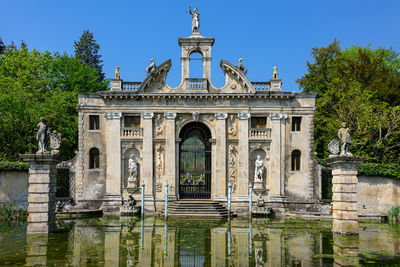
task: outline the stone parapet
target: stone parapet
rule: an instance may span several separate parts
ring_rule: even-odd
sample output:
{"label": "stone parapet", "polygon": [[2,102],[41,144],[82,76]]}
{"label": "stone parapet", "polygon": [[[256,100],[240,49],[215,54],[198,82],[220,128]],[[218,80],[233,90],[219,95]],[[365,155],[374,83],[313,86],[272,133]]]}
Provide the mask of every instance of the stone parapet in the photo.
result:
{"label": "stone parapet", "polygon": [[56,208],[56,199],[55,195],[56,189],[56,164],[59,162],[58,155],[46,154],[24,154],[19,156],[26,162],[30,163],[28,185],[28,219],[27,234],[46,234],[55,230],[56,226],[55,222],[56,218],[55,214]]}
{"label": "stone parapet", "polygon": [[333,168],[332,172],[333,176],[332,181],[332,194],[333,208],[332,219],[333,217],[332,231],[337,233],[346,234],[358,234],[359,230],[358,221],[357,198],[357,166],[364,161],[364,158],[345,156],[335,156],[326,159],[327,164]]}

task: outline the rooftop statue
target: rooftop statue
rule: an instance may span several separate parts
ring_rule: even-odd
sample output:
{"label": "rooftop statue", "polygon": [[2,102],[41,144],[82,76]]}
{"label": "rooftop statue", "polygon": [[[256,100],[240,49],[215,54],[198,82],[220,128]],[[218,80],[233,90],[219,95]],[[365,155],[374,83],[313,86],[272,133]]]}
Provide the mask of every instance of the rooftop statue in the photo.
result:
{"label": "rooftop statue", "polygon": [[153,58],[149,61],[153,62],[145,69],[146,74],[149,75],[156,67],[154,59]]}
{"label": "rooftop statue", "polygon": [[189,5],[189,12],[192,16],[192,33],[199,32],[199,26],[200,14],[198,13],[198,9],[196,8],[195,7],[192,13],[191,8]]}
{"label": "rooftop statue", "polygon": [[338,132],[338,136],[340,139],[342,144],[341,151],[340,155],[343,156],[343,155],[348,156],[352,156],[352,154],[350,152],[350,147],[351,139],[350,132],[351,132],[349,128],[347,128],[347,126],[346,122],[343,122]]}
{"label": "rooftop statue", "polygon": [[120,67],[117,66],[115,72],[115,79],[120,79],[120,75],[119,71]]}
{"label": "rooftop statue", "polygon": [[275,65],[273,68],[274,70],[272,79],[278,79],[278,73],[277,68]]}
{"label": "rooftop statue", "polygon": [[247,74],[247,68],[245,67],[244,66],[241,62],[243,59],[244,58],[240,58],[238,62],[237,68],[245,75]]}
{"label": "rooftop statue", "polygon": [[37,127],[39,127],[36,137],[36,138],[38,141],[38,151],[35,153],[49,153],[48,148],[48,142],[50,133],[50,129],[44,117],[40,117],[40,121]]}

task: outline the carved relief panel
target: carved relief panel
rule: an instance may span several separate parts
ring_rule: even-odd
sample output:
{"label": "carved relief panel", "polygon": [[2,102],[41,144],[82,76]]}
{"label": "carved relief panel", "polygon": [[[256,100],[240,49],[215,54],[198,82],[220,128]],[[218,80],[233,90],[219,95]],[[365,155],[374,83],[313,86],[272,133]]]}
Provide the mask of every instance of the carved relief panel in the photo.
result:
{"label": "carved relief panel", "polygon": [[238,138],[238,134],[237,119],[235,115],[234,114],[230,114],[228,118],[227,128],[228,138],[231,139],[236,139]]}
{"label": "carved relief panel", "polygon": [[238,152],[237,145],[235,144],[229,144],[228,151],[228,182],[231,183],[232,187],[232,193],[234,193],[236,192],[237,180],[237,158]]}
{"label": "carved relief panel", "polygon": [[162,178],[164,175],[164,169],[165,171],[164,164],[164,159],[165,145],[163,144],[156,144],[155,148],[156,152],[155,168],[156,186],[156,191],[158,192],[162,192],[163,185],[162,182]]}
{"label": "carved relief panel", "polygon": [[165,120],[162,114],[156,114],[154,122],[155,125],[154,130],[155,128],[154,137],[157,138],[164,138],[165,136],[165,124],[164,122]]}

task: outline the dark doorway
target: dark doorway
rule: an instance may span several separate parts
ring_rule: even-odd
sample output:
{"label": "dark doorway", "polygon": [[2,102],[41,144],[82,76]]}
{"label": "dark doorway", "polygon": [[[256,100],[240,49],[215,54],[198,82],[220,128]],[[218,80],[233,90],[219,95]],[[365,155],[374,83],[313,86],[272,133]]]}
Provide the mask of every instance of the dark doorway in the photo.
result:
{"label": "dark doorway", "polygon": [[211,196],[211,144],[210,142],[211,134],[207,126],[201,123],[195,122],[191,122],[184,126],[181,131],[179,136],[181,139],[179,155],[180,158],[179,163],[179,195],[180,199],[209,199]]}

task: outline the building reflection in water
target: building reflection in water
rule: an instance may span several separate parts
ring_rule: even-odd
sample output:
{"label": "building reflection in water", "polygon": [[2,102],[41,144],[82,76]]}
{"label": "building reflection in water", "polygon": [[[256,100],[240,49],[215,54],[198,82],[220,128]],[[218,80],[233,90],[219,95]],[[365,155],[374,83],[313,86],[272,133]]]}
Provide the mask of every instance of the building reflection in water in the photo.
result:
{"label": "building reflection in water", "polygon": [[[387,250],[392,255],[399,254],[399,240],[386,236],[380,231],[361,232],[359,236],[345,236],[331,233],[328,227],[323,230],[311,230],[306,227],[293,228],[282,219],[271,222],[265,219],[218,221],[211,221],[165,220],[149,217],[141,220],[135,220],[123,218],[110,222],[103,218],[94,226],[83,220],[77,220],[71,231],[50,236],[33,236],[27,237],[26,255],[25,261],[26,265],[42,265],[58,263],[67,263],[72,266],[88,266],[94,264],[101,264],[105,266],[324,266],[329,265],[342,266],[359,264],[360,251],[376,251]],[[332,255],[329,257],[322,257],[317,255]],[[376,241],[367,243],[372,239]],[[63,253],[63,257],[58,256]]]}

